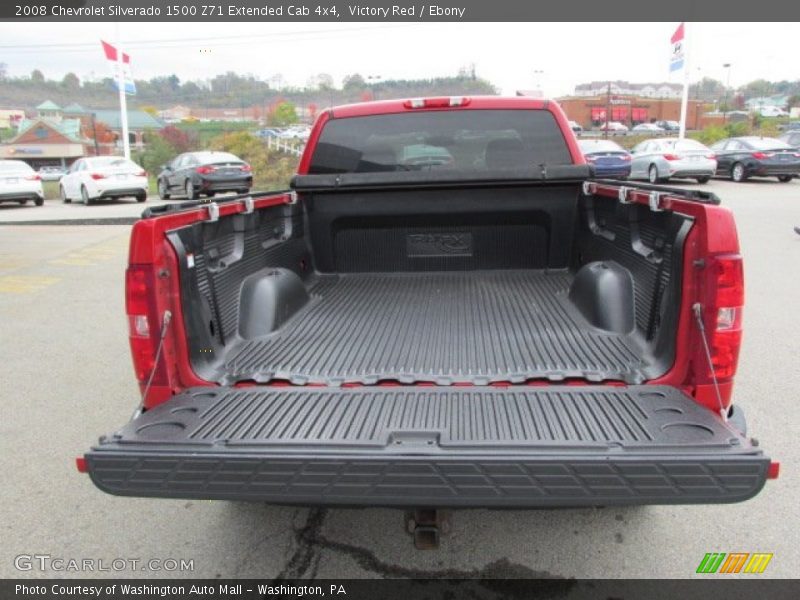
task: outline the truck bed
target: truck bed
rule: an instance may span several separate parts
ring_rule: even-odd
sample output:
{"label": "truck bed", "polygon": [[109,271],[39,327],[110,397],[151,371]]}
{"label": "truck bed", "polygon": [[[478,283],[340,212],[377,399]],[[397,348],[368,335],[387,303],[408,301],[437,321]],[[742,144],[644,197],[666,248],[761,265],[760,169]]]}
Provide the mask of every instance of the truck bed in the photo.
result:
{"label": "truck bed", "polygon": [[622,335],[592,327],[566,298],[574,276],[567,271],[513,270],[501,271],[410,273],[361,273],[317,275],[307,281],[310,301],[276,331],[252,340],[238,340],[226,348],[216,380],[224,384],[245,380],[266,381],[277,378],[297,383],[372,383],[387,378],[402,382],[429,381],[438,383],[469,382],[478,385],[496,381],[518,382],[536,377],[557,381],[575,376],[592,381],[612,379],[641,383],[648,363],[641,345],[634,335]]}

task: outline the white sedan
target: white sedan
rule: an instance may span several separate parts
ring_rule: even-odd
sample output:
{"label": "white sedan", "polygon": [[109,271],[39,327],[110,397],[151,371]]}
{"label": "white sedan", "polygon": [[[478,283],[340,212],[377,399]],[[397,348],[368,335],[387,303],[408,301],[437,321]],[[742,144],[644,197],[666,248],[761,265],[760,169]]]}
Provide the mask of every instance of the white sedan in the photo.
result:
{"label": "white sedan", "polygon": [[44,203],[44,196],[40,177],[27,163],[17,160],[0,160],[0,202],[17,202],[22,205],[26,204],[29,200],[33,200],[38,207]]}
{"label": "white sedan", "polygon": [[88,205],[97,200],[104,199],[115,199],[125,197],[133,197],[139,202],[143,202],[147,199],[148,180],[146,171],[134,162],[121,157],[111,156],[85,158],[77,160],[59,182],[59,190],[62,201],[68,203],[74,200],[79,200]]}

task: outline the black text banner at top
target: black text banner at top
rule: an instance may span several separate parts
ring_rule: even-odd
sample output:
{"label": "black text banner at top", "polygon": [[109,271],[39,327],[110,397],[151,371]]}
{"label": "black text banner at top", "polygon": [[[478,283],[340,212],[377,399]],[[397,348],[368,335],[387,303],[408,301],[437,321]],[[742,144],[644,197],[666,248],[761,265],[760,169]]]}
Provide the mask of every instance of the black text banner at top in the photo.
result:
{"label": "black text banner at top", "polygon": [[[44,0],[11,0],[0,3],[0,20],[20,20],[62,22],[144,22],[148,21],[169,22],[200,21],[223,22],[257,21],[270,22],[537,22],[595,22],[599,24],[613,22],[685,21],[702,22],[800,21],[800,3],[781,0],[760,0],[756,11],[751,0],[673,0],[657,3],[634,0],[573,0],[569,2],[553,2],[549,0],[441,0],[431,3],[424,0],[311,0]],[[624,30],[599,30],[598,36],[626,35]]]}

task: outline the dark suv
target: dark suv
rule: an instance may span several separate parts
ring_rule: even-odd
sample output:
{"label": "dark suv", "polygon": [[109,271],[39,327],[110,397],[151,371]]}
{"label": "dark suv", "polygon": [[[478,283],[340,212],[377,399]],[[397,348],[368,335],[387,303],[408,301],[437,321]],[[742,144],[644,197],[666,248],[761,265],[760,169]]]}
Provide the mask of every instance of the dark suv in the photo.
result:
{"label": "dark suv", "polygon": [[168,164],[163,166],[158,178],[158,191],[160,199],[168,199],[175,194],[183,195],[188,199],[197,199],[201,194],[212,198],[217,192],[227,192],[248,193],[252,185],[252,170],[249,164],[231,153],[214,151],[201,151],[181,154]]}

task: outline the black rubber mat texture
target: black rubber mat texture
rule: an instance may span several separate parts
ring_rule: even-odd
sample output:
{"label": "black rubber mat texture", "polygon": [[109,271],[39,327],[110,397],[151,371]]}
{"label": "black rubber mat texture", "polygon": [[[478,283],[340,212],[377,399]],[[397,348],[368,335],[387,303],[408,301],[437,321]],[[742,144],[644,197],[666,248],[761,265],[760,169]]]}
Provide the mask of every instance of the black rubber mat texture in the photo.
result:
{"label": "black rubber mat texture", "polygon": [[643,369],[647,366],[634,339],[592,328],[565,298],[572,278],[567,272],[520,271],[486,271],[462,273],[396,274],[348,274],[319,276],[311,289],[312,301],[278,331],[260,339],[236,342],[228,351],[218,382],[225,384],[243,380],[267,381],[278,377],[297,384],[318,383],[334,385],[346,382],[374,383],[380,380],[397,380],[404,383],[428,381],[444,384],[463,382],[479,385],[497,381],[520,382],[534,377],[557,381],[574,376],[592,381],[615,379],[637,384],[645,380]]}
{"label": "black rubber mat texture", "polygon": [[510,446],[559,448],[573,450],[613,446],[617,448],[668,448],[675,452],[711,446],[741,451],[743,440],[713,414],[675,388],[667,386],[603,386],[527,385],[495,387],[423,387],[415,386],[326,388],[282,386],[238,389],[224,388],[197,388],[184,393],[138,417],[113,436],[111,441],[121,443],[216,445],[223,442],[228,446],[274,444],[296,447],[384,447],[396,450],[418,446],[426,450],[448,447],[500,448]]}

